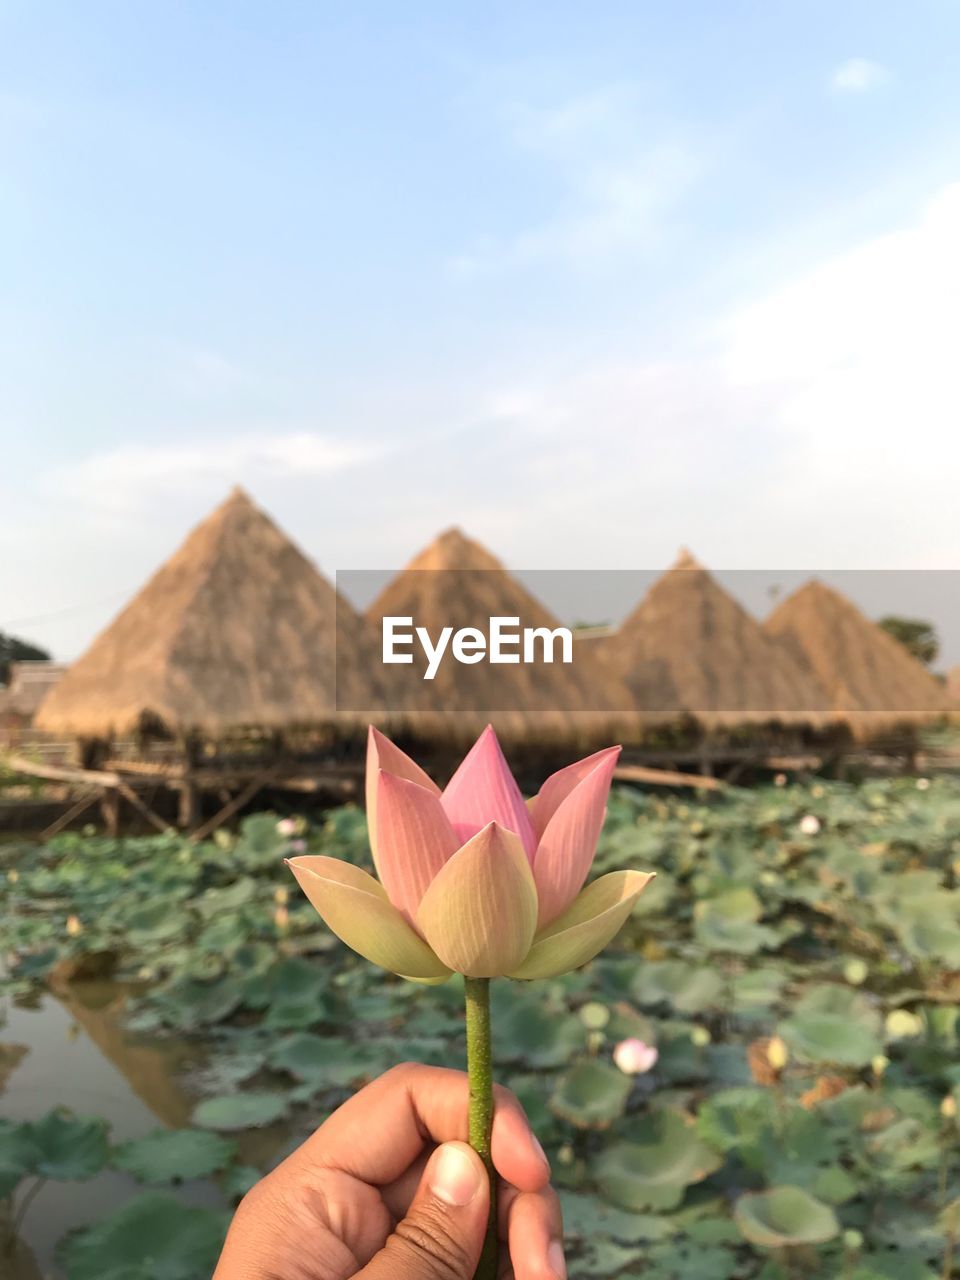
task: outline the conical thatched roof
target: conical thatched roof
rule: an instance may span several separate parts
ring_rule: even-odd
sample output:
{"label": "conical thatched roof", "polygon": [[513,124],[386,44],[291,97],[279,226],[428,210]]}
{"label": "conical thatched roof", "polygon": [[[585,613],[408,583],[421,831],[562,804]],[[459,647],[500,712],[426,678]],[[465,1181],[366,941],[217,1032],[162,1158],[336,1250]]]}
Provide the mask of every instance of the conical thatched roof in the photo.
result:
{"label": "conical thatched roof", "polygon": [[[592,730],[622,728],[628,724],[628,693],[616,675],[599,663],[587,645],[573,644],[573,662],[462,665],[448,656],[432,681],[422,680],[422,665],[386,667],[387,702],[392,718],[409,718],[410,727],[424,731],[466,733],[490,719],[505,734],[516,736],[552,730],[587,737]],[[412,617],[414,626],[426,626],[434,638],[442,627],[487,629],[491,616],[519,618],[519,627],[558,628],[561,624],[491,553],[454,527],[444,532],[387,585],[367,611],[367,618],[379,628],[383,616]]]}
{"label": "conical thatched roof", "polygon": [[[86,737],[106,737],[157,722],[170,732],[200,731],[218,734],[245,727],[293,728],[329,723],[334,709],[336,660],[340,657],[339,685],[353,706],[363,705],[371,663],[364,624],[314,566],[247,494],[237,488],[187,539],[76,663],[44,702],[35,722],[40,729]],[[334,642],[339,630],[339,656]]]}
{"label": "conical thatched roof", "polygon": [[823,719],[827,708],[824,692],[763,630],[757,621],[686,551],[682,552],[675,564],[658,579],[615,634],[601,644],[609,661],[627,683],[641,714],[654,720],[690,715],[705,723],[768,722],[815,722]]}
{"label": "conical thatched roof", "polygon": [[852,720],[862,717],[888,721],[934,718],[946,711],[947,702],[943,688],[899,643],[863,615],[846,597],[817,580],[811,580],[782,602],[765,621],[764,630],[789,652],[825,689],[832,712]]}

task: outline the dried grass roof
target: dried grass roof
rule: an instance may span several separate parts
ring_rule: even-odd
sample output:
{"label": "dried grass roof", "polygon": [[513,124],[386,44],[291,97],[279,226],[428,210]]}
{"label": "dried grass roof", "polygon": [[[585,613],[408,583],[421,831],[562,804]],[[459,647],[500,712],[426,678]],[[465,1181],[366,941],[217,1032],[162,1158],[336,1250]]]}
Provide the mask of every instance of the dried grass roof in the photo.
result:
{"label": "dried grass roof", "polygon": [[629,686],[640,714],[652,721],[690,715],[705,723],[768,722],[820,723],[827,710],[826,696],[815,680],[767,635],[757,621],[685,550],[674,565],[659,578],[613,636],[595,642]]}
{"label": "dried grass roof", "polygon": [[329,723],[334,709],[337,627],[341,638],[339,685],[358,706],[369,689],[370,655],[365,625],[299,549],[243,491],[237,488],[187,539],[74,665],[43,705],[35,723],[44,731],[105,738],[157,721],[173,734],[194,730],[220,735],[249,726],[282,729]]}
{"label": "dried grass roof", "polygon": [[[546,663],[465,666],[448,656],[431,682],[422,680],[422,665],[384,668],[389,718],[406,722],[412,730],[461,735],[490,720],[505,736],[555,735],[586,739],[595,734],[627,732],[636,719],[629,714],[629,695],[616,674],[597,661],[588,646],[574,644],[571,664]],[[412,617],[415,625],[426,626],[434,638],[443,626],[487,628],[490,616],[518,617],[520,627],[557,627],[562,624],[491,553],[454,527],[441,534],[386,586],[367,611],[367,617],[378,626],[385,615]]]}
{"label": "dried grass roof", "polygon": [[936,718],[948,709],[944,688],[905,648],[860,612],[846,597],[817,580],[811,580],[782,602],[764,622],[765,631],[787,650],[805,670],[814,675],[826,692],[832,712],[856,722],[859,717],[875,718],[878,722]]}

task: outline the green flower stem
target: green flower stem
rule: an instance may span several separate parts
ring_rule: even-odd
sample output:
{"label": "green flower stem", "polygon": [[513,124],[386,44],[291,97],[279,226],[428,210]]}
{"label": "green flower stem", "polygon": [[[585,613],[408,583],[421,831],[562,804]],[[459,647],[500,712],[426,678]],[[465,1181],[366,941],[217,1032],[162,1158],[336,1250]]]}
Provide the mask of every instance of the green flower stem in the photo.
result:
{"label": "green flower stem", "polygon": [[474,1280],[496,1280],[498,1269],[498,1252],[496,1178],[491,1155],[491,1136],[494,1110],[489,987],[489,978],[464,978],[466,1009],[467,1065],[469,1084],[469,1142],[484,1162],[490,1181],[490,1211],[485,1241]]}

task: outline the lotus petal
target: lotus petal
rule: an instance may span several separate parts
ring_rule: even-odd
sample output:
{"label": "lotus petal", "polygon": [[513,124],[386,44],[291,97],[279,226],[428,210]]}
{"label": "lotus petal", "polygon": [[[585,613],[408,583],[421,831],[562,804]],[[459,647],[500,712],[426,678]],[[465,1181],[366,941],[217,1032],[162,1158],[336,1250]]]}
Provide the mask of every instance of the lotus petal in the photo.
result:
{"label": "lotus petal", "polygon": [[656,874],[631,871],[617,871],[601,877],[584,889],[566,911],[538,934],[524,962],[507,975],[520,980],[558,976],[584,964],[606,946],[620,929],[640,894]]}
{"label": "lotus petal", "polygon": [[528,809],[504,757],[493,728],[488,725],[461,763],[442,794],[442,805],[461,842],[469,840],[491,821],[518,835],[531,862],[536,848],[536,837]]}
{"label": "lotus petal", "polygon": [[491,977],[504,974],[519,965],[528,952],[535,933],[537,912],[536,890],[528,859],[518,836],[491,822],[452,856],[427,889],[417,914],[417,925],[442,962],[459,973],[474,977]]}
{"label": "lotus petal", "polygon": [[596,767],[612,756],[615,765],[622,749],[619,745],[597,752],[555,772],[546,779],[537,795],[529,801],[531,814],[538,837],[543,834],[551,818],[564,800]]}
{"label": "lotus petal", "polygon": [[413,782],[381,770],[377,795],[378,845],[377,867],[380,881],[393,905],[412,923],[424,893],[433,879],[460,844],[442,807],[438,795]]}
{"label": "lotus petal", "polygon": [[379,870],[378,857],[377,822],[378,777],[381,770],[422,786],[434,794],[439,795],[440,788],[415,762],[383,734],[371,725],[368,731],[365,783],[368,836],[375,867]]}
{"label": "lotus petal", "polygon": [[437,979],[449,976],[449,971],[388,900],[385,890],[374,878],[360,868],[333,858],[307,855],[287,860],[290,868],[307,897],[332,931],[347,945],[370,961],[394,973],[420,979]]}
{"label": "lotus petal", "polygon": [[585,882],[594,858],[598,838],[603,824],[611,779],[619,753],[619,747],[597,754],[593,768],[572,787],[553,812],[540,839],[534,861],[534,871],[539,903],[538,927],[542,929],[564,911],[572,902]]}

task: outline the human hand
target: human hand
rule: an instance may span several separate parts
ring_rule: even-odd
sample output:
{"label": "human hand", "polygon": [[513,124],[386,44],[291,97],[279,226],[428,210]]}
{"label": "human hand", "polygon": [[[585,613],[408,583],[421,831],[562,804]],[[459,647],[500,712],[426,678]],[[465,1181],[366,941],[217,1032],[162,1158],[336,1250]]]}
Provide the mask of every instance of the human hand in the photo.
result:
{"label": "human hand", "polygon": [[[407,1063],[384,1074],[339,1108],[308,1140],[247,1194],[234,1217],[213,1280],[472,1280],[482,1246],[489,1210],[489,1182],[482,1161],[467,1144],[468,1085],[465,1073]],[[498,1175],[498,1219],[501,1248],[500,1280],[564,1280],[561,1213],[556,1194],[549,1185],[549,1165],[515,1096],[497,1086],[491,1155]]]}

